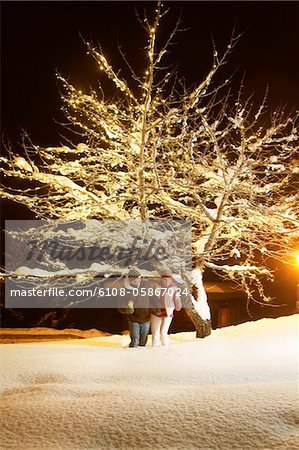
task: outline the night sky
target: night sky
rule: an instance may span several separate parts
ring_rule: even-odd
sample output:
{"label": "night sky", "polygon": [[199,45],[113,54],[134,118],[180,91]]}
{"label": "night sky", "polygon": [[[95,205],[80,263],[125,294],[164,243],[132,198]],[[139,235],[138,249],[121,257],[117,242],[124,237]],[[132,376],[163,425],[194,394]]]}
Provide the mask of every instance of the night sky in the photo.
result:
{"label": "night sky", "polygon": [[[55,74],[55,68],[79,87],[86,89],[91,85],[95,88],[97,79],[103,80],[105,75],[99,74],[97,65],[87,54],[79,33],[85,38],[101,43],[105,54],[115,67],[124,67],[117,46],[118,40],[134,66],[143,73],[144,54],[142,50],[146,42],[146,36],[136,19],[135,8],[142,15],[145,8],[150,11],[154,9],[156,2],[2,2],[2,134],[12,142],[18,141],[22,127],[27,130],[35,143],[46,146],[57,145],[61,140],[59,135],[63,130],[55,121],[62,122],[64,119],[60,111],[61,104]],[[162,37],[171,29],[180,13],[183,27],[188,30],[177,34],[176,45],[172,47],[173,55],[172,61],[178,64],[179,73],[185,76],[188,85],[199,80],[209,69],[211,60],[211,34],[220,50],[224,48],[236,23],[237,32],[244,32],[223,73],[223,79],[238,68],[234,83],[236,88],[241,77],[246,71],[246,93],[255,92],[256,101],[260,101],[268,84],[270,109],[284,104],[289,112],[299,106],[299,90],[296,84],[299,78],[299,2],[166,2],[170,9],[170,14],[165,18],[161,33]]]}
{"label": "night sky", "polygon": [[[103,81],[104,77],[91,57],[86,54],[86,49],[79,35],[93,42],[100,42],[106,56],[115,68],[121,68],[127,74],[116,44],[120,42],[130,61],[137,71],[144,72],[144,48],[146,44],[146,34],[136,19],[135,8],[142,16],[144,8],[152,12],[155,8],[156,2],[1,2],[2,37],[2,96],[1,113],[2,137],[11,143],[14,151],[20,152],[18,145],[22,129],[27,130],[35,144],[46,146],[63,144],[64,129],[56,122],[63,122],[64,118],[60,110],[61,102],[55,74],[56,69],[77,87],[87,91],[89,86],[96,87],[98,80]],[[172,28],[180,14],[184,31],[179,33],[172,48],[172,62],[178,64],[179,75],[184,76],[188,86],[200,80],[210,68],[212,52],[212,35],[219,50],[224,49],[235,25],[238,32],[243,34],[228,63],[222,70],[223,81],[237,68],[233,83],[236,90],[245,72],[245,92],[248,96],[254,92],[257,103],[261,101],[268,85],[269,115],[276,106],[284,106],[289,113],[298,108],[299,102],[299,2],[187,2],[165,2],[171,11],[162,23],[160,38],[164,37]],[[5,201],[4,216],[10,219],[29,218],[27,209]],[[284,285],[289,282],[293,293],[295,284],[295,273],[285,269],[282,275]]]}

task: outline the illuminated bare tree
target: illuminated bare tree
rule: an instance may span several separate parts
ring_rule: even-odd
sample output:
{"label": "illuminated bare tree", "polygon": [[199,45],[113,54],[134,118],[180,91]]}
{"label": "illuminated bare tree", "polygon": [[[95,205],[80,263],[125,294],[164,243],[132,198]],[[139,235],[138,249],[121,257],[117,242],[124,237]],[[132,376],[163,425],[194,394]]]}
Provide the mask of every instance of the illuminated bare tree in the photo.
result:
{"label": "illuminated bare tree", "polygon": [[86,41],[88,53],[95,59],[101,72],[112,81],[115,87],[114,100],[106,99],[103,88],[98,91],[82,92],[61,76],[63,108],[71,126],[81,133],[83,143],[73,146],[43,148],[33,145],[25,146],[26,155],[16,157],[12,151],[9,158],[1,158],[6,176],[32,182],[35,187],[31,190],[2,188],[3,197],[26,204],[39,218],[76,220],[81,219],[145,219],[174,218],[191,220],[193,224],[194,275],[195,299],[191,297],[188,312],[200,335],[208,334],[209,312],[202,280],[204,271],[208,268],[243,285],[249,299],[269,300],[263,290],[262,277],[272,276],[266,264],[269,258],[283,260],[290,259],[298,238],[298,195],[296,188],[298,173],[296,154],[298,147],[297,115],[293,118],[286,117],[282,110],[267,116],[265,101],[255,110],[249,99],[243,99],[241,88],[233,101],[228,79],[221,83],[215,81],[215,76],[237,42],[238,36],[233,34],[225,52],[221,56],[214,50],[213,64],[204,79],[193,89],[187,89],[177,77],[176,69],[163,69],[165,55],[179,25],[174,30],[164,44],[157,46],[157,32],[165,12],[158,3],[154,20],[143,19],[143,25],[149,37],[146,51],[147,63],[143,74],[139,76],[131,69],[133,79],[132,86],[112,68],[102,50]]}

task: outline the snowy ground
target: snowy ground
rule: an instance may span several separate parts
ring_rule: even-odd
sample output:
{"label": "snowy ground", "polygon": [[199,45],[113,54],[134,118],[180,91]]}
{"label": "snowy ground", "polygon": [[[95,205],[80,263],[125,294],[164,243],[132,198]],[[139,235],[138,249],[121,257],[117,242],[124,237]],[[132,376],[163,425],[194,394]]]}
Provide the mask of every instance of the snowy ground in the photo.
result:
{"label": "snowy ground", "polygon": [[60,449],[79,450],[100,449],[165,449],[169,450],[216,449],[296,449],[298,443],[296,411],[297,407],[297,335],[298,315],[275,319],[267,319],[214,331],[211,337],[197,341],[192,333],[183,333],[171,336],[171,346],[167,348],[121,348],[128,340],[128,336],[102,336],[85,339],[1,345],[3,391],[1,411],[2,423],[2,448],[27,450]]}

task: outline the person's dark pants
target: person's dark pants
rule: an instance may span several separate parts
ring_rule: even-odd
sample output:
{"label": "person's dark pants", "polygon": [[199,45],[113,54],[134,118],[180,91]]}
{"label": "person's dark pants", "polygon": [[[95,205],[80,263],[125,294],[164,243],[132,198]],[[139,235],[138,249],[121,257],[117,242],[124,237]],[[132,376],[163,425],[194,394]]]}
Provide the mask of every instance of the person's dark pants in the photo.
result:
{"label": "person's dark pants", "polygon": [[150,321],[149,321],[142,323],[137,322],[133,322],[129,320],[129,328],[131,340],[129,347],[133,347],[144,346],[146,345],[150,327]]}

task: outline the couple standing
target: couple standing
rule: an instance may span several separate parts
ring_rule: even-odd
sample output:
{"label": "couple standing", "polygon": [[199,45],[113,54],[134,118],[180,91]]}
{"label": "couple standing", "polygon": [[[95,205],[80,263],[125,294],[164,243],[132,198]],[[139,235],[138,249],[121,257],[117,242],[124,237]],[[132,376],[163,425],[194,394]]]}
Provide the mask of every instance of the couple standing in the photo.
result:
{"label": "couple standing", "polygon": [[[179,311],[182,307],[179,295],[178,289],[173,280],[171,272],[165,269],[160,272],[161,277],[152,289],[161,288],[160,295],[157,308],[153,308],[145,307],[145,296],[133,296],[133,290],[141,289],[141,274],[134,266],[129,272],[124,281],[127,294],[132,290],[132,295],[129,294],[128,308],[120,309],[121,312],[127,315],[131,340],[129,347],[145,346],[147,342],[149,332],[151,327],[152,339],[152,345],[155,347],[162,345],[164,346],[169,344],[168,332],[173,316],[173,310]],[[149,301],[150,305],[152,302],[152,297]],[[147,294],[147,300],[150,298]]]}

